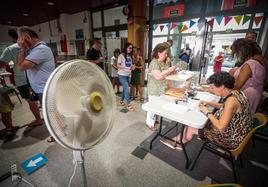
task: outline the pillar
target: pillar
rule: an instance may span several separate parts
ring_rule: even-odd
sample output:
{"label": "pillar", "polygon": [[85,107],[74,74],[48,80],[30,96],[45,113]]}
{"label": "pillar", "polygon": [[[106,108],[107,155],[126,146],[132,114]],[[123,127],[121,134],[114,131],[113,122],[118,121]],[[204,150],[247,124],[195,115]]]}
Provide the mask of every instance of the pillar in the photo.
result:
{"label": "pillar", "polygon": [[[128,6],[130,11],[128,17],[128,42],[132,43],[135,47],[139,47],[141,50],[141,55],[144,61],[145,61],[145,50],[146,42],[145,44],[146,24],[146,0],[128,0]],[[142,79],[141,77],[142,85],[144,82],[144,71],[142,71]]]}

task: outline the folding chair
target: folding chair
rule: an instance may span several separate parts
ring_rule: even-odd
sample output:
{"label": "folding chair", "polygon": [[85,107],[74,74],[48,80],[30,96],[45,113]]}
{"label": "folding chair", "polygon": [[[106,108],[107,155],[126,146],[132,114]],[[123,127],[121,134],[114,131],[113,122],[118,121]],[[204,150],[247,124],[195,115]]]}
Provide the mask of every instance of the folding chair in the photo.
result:
{"label": "folding chair", "polygon": [[243,167],[242,158],[241,154],[250,139],[254,134],[256,131],[257,130],[265,126],[267,122],[267,120],[263,113],[257,113],[254,115],[255,123],[257,124],[248,134],[236,149],[227,149],[208,140],[206,140],[203,144],[192,165],[191,170],[193,170],[196,163],[202,151],[205,149],[225,159],[230,161],[232,165],[233,175],[235,183],[237,183],[237,177],[235,168],[234,161],[236,158],[239,158],[241,166],[242,167]]}

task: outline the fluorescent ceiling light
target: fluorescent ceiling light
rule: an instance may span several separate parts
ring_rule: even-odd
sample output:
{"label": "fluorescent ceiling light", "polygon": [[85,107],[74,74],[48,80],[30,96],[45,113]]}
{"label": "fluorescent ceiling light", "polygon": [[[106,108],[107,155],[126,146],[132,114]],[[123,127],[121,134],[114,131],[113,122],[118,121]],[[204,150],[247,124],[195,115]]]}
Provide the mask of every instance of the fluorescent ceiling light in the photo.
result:
{"label": "fluorescent ceiling light", "polygon": [[23,13],[23,16],[29,16],[29,14],[25,13]]}
{"label": "fluorescent ceiling light", "polygon": [[49,5],[53,6],[55,4],[52,2],[48,2],[48,6]]}

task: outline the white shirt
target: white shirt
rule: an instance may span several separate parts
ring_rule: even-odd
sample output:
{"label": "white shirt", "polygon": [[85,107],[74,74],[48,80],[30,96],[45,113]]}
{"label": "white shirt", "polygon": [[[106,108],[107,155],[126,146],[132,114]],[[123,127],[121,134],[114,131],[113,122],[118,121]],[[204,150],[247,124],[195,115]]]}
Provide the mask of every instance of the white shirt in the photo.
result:
{"label": "white shirt", "polygon": [[113,65],[117,66],[117,58],[114,57],[114,55],[111,59],[112,70],[111,73],[111,77],[118,77],[118,69],[114,68]]}
{"label": "white shirt", "polygon": [[131,70],[132,60],[130,56],[128,54],[126,59],[123,54],[120,54],[117,61],[117,64],[122,66],[122,64],[124,68],[123,69],[121,68],[118,69],[118,75],[127,76],[131,76]]}

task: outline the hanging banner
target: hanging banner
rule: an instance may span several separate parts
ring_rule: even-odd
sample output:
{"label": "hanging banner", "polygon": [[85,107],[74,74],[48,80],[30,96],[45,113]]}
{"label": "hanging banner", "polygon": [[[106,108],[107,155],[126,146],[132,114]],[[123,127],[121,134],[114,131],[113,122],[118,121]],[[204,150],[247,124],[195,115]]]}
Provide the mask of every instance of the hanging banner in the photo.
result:
{"label": "hanging banner", "polygon": [[196,22],[192,20],[191,21],[190,19],[189,28],[191,28]]}
{"label": "hanging banner", "polygon": [[242,16],[240,14],[239,16],[235,16],[234,18],[237,24],[239,25],[242,19]]}
{"label": "hanging banner", "polygon": [[250,20],[251,16],[244,15],[242,25],[243,25]]}
{"label": "hanging banner", "polygon": [[136,31],[141,28],[141,25],[135,23],[134,26],[134,30]]}
{"label": "hanging banner", "polygon": [[128,24],[130,25],[134,23],[134,18],[130,17],[129,19],[128,17]]}
{"label": "hanging banner", "polygon": [[160,25],[160,27],[161,33],[164,27],[164,25]]}
{"label": "hanging banner", "polygon": [[186,25],[183,25],[182,30],[181,28],[181,32],[183,32],[189,29],[188,28]]}
{"label": "hanging banner", "polygon": [[221,24],[223,17],[224,16],[216,16],[215,18],[219,26]]}
{"label": "hanging banner", "polygon": [[213,27],[214,22],[214,18],[211,19],[211,20],[207,22],[208,26]]}
{"label": "hanging banner", "polygon": [[198,30],[200,31],[204,25],[205,24],[201,22],[197,24]]}
{"label": "hanging banner", "polygon": [[170,23],[167,23],[166,26],[169,30],[170,27]]}
{"label": "hanging banner", "polygon": [[233,17],[227,16],[223,17],[225,18],[224,23],[225,26],[229,23],[232,18]]}
{"label": "hanging banner", "polygon": [[65,35],[61,35],[60,43],[61,49],[62,52],[67,53],[68,53],[67,42],[66,35],[64,34]]}
{"label": "hanging banner", "polygon": [[153,26],[153,30],[156,30],[158,26],[159,25],[155,24]]}
{"label": "hanging banner", "polygon": [[185,5],[181,3],[180,3],[177,5],[164,7],[163,12],[163,18],[177,17],[182,16],[184,15]]}
{"label": "hanging banner", "polygon": [[176,23],[171,23],[171,25],[170,30],[174,29],[177,25]]}
{"label": "hanging banner", "polygon": [[256,25],[257,27],[263,18],[263,16],[256,16],[255,18],[254,16],[254,21]]}
{"label": "hanging banner", "polygon": [[183,26],[183,24],[181,22],[178,26],[177,24],[178,31],[182,31],[181,30]]}

